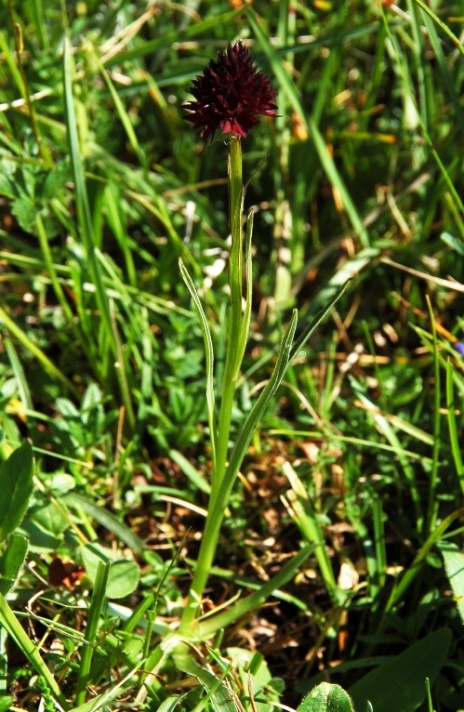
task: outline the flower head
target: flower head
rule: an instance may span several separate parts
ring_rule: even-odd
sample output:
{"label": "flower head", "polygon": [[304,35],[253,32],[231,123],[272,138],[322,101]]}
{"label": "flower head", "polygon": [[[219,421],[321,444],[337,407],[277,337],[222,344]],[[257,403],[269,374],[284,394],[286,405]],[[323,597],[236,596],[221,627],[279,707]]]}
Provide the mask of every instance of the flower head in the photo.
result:
{"label": "flower head", "polygon": [[276,116],[277,105],[273,102],[278,93],[273,90],[269,78],[254,65],[252,56],[240,40],[233,47],[229,44],[226,51],[219,52],[217,60],[211,60],[201,75],[194,79],[192,91],[195,101],[185,103],[182,107],[191,113],[185,118],[192,122],[203,138],[213,137],[216,130],[220,130],[224,134],[231,134],[245,138],[252,127],[258,122],[256,115]]}

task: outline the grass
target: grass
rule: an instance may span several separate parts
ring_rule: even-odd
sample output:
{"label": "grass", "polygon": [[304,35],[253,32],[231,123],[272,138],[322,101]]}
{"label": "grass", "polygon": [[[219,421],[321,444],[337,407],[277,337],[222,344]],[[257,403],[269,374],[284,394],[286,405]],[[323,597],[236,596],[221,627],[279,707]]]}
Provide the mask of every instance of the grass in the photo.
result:
{"label": "grass", "polygon": [[[462,636],[463,358],[454,346],[463,340],[463,186],[459,147],[464,126],[461,4],[320,2],[147,4],[134,2],[60,4],[11,0],[0,8],[0,428],[0,710],[198,710],[262,712],[326,709],[333,692],[340,711],[347,702],[339,688],[315,687],[324,680],[349,691],[356,711],[419,710],[447,712],[464,708]],[[255,208],[244,317],[251,327],[241,367],[229,359],[227,267],[228,242],[227,150],[221,137],[204,147],[181,111],[192,80],[216,53],[238,37],[248,41],[257,62],[278,89],[279,119],[262,121],[242,144],[246,210]],[[212,436],[224,370],[238,380],[228,394],[219,443]],[[290,345],[296,308],[300,315],[289,366],[279,344]],[[206,567],[200,551],[201,539],[218,544]],[[192,595],[201,610],[200,619],[185,612]]]}

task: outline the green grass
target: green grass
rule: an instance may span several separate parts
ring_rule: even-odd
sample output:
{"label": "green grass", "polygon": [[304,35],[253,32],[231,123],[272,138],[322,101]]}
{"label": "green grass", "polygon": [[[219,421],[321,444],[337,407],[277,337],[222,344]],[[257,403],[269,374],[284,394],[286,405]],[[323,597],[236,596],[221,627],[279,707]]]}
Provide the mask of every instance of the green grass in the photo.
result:
{"label": "green grass", "polygon": [[[273,712],[284,707],[309,712],[328,704],[328,688],[301,701],[321,681],[335,682],[350,692],[357,712],[370,701],[375,712],[464,709],[462,634],[463,430],[464,360],[453,346],[463,340],[464,219],[461,147],[464,127],[461,4],[410,0],[402,6],[347,2],[255,2],[247,9],[228,2],[147,3],[51,3],[11,0],[0,7],[0,507],[0,710],[195,710]],[[242,144],[246,211],[254,206],[253,246],[247,255],[246,306],[237,346],[241,356],[247,319],[251,328],[232,403],[231,387],[219,442],[213,437],[224,369],[236,377],[238,364],[226,361],[228,344],[227,243],[228,234],[227,149],[221,136],[205,147],[183,117],[191,81],[222,48],[239,37],[249,41],[254,57],[278,91],[279,119],[262,121]],[[184,611],[199,562],[206,588],[201,594],[201,617],[193,626]],[[203,533],[216,550],[203,573],[199,547]],[[279,344],[290,346],[296,308],[300,316],[289,368]],[[210,479],[217,461],[224,473]],[[338,298],[326,320],[319,316]]]}

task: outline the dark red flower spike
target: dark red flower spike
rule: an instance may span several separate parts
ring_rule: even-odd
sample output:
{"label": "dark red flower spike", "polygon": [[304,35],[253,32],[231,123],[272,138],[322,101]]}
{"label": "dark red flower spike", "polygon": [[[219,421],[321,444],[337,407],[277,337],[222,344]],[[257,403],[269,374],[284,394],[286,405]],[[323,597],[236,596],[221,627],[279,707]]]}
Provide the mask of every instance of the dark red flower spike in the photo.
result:
{"label": "dark red flower spike", "polygon": [[278,93],[272,89],[270,79],[254,65],[252,56],[240,40],[233,46],[229,45],[226,51],[219,52],[217,60],[211,60],[203,73],[195,78],[191,92],[196,101],[184,103],[183,108],[190,112],[186,119],[194,124],[195,129],[200,130],[200,136],[205,139],[219,130],[224,134],[233,134],[239,138],[245,138],[254,124],[258,123],[257,115],[278,116],[274,100]]}

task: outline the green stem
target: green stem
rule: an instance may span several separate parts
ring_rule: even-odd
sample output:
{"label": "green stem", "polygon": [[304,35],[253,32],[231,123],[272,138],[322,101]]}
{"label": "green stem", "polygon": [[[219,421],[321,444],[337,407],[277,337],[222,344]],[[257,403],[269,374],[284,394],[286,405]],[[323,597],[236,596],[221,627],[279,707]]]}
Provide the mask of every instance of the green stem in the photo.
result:
{"label": "green stem", "polygon": [[228,325],[228,334],[222,390],[218,432],[216,480],[213,484],[213,496],[221,482],[226,469],[229,438],[235,386],[239,366],[238,361],[243,355],[239,347],[242,318],[242,291],[243,235],[242,225],[243,203],[242,152],[240,139],[231,134],[229,141],[229,199],[230,221],[232,240],[229,269],[230,305],[230,315]]}
{"label": "green stem", "polygon": [[208,580],[215,555],[221,526],[225,510],[232,486],[226,488],[221,487],[213,502],[213,495],[211,495],[209,507],[194,576],[189,592],[187,603],[184,609],[179,629],[179,635],[188,637],[193,623],[201,610],[201,599]]}
{"label": "green stem", "polygon": [[223,482],[227,467],[228,447],[236,381],[243,353],[240,347],[242,326],[243,238],[242,220],[243,208],[242,147],[240,139],[231,134],[229,140],[229,204],[232,241],[229,269],[230,305],[228,325],[228,333],[219,418],[216,466],[213,475],[211,493],[205,527],[194,576],[190,589],[188,600],[180,626],[180,633],[185,635],[200,610],[201,599],[215,556],[221,526],[233,483],[232,477],[228,482]]}
{"label": "green stem", "polygon": [[192,626],[200,609],[202,595],[211,571],[224,514],[239,469],[248,446],[259,422],[270,400],[275,394],[281,382],[289,361],[291,345],[294,337],[297,320],[297,313],[295,309],[284,336],[278,358],[271,377],[242,426],[237,436],[230,460],[220,484],[215,492],[211,494],[206,521],[193,581],[190,590],[187,604],[184,610],[179,630],[179,635],[192,637]]}

